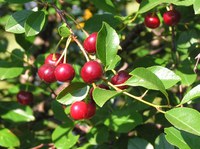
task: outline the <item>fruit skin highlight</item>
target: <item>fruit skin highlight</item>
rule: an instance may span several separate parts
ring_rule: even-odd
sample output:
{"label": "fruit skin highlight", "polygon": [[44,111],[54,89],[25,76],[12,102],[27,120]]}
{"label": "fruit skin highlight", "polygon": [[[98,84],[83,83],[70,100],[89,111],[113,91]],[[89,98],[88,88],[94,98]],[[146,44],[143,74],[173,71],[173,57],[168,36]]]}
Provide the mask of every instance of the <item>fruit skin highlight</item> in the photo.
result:
{"label": "fruit skin highlight", "polygon": [[97,34],[99,33],[95,32],[91,34],[84,40],[83,45],[84,49],[90,54],[95,54],[96,52],[96,46]]}
{"label": "fruit skin highlight", "polygon": [[84,82],[89,84],[94,83],[94,82],[99,80],[99,78],[100,80],[103,74],[103,70],[101,64],[96,61],[88,61],[90,62],[86,62],[82,68],[81,71],[81,76]]}
{"label": "fruit skin highlight", "polygon": [[[128,73],[128,72],[125,71],[125,70],[121,70],[123,71],[120,71],[115,75],[111,78],[111,83],[114,85],[118,85],[122,84],[126,81],[131,77]],[[122,89],[122,90],[127,88],[129,87],[125,85],[123,86],[118,86],[118,88]]]}
{"label": "fruit skin highlight", "polygon": [[148,13],[145,17],[144,23],[146,27],[153,29],[158,28],[160,25],[160,21],[157,15],[158,14],[152,13]]}
{"label": "fruit skin highlight", "polygon": [[176,10],[174,9],[169,11],[168,11],[163,14],[163,19],[165,24],[169,26],[174,26],[178,24],[181,18],[181,14]]}
{"label": "fruit skin highlight", "polygon": [[[57,62],[61,55],[62,54],[56,53],[52,53],[48,55],[45,60],[45,64],[55,65],[53,66],[55,66]],[[63,57],[60,62],[59,61],[58,65],[62,63],[63,63]]]}
{"label": "fruit skin highlight", "polygon": [[54,73],[55,76],[57,81],[64,82],[73,80],[73,79],[75,75],[75,71],[73,67],[72,66],[72,65],[65,63],[61,64],[60,64],[55,68]]}
{"label": "fruit skin highlight", "polygon": [[39,78],[47,83],[52,83],[56,81],[55,75],[54,74],[55,66],[53,65],[47,64],[45,64],[41,66],[38,70],[38,74]]}

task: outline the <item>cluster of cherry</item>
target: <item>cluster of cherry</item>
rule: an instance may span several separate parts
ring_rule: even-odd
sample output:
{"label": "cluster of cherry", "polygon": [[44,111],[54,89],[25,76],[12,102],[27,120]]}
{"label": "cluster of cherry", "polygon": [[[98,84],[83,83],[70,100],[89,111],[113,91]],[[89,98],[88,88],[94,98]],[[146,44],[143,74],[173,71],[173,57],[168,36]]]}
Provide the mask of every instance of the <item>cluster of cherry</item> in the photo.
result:
{"label": "cluster of cherry", "polygon": [[[181,16],[179,12],[177,10],[173,9],[171,10],[170,10],[164,13],[163,16],[163,20],[165,24],[169,26],[173,26],[177,25],[181,18]],[[156,13],[153,13],[152,12],[148,13],[145,17],[144,24],[149,28],[154,29],[160,26],[160,20]]]}
{"label": "cluster of cherry", "polygon": [[[63,54],[55,53],[50,53],[46,58],[43,65],[38,69],[38,75],[40,79],[47,83],[52,83],[56,81],[63,82],[71,82],[73,79],[75,75],[75,71],[72,65],[68,63],[65,63],[63,56],[65,56]],[[87,102],[83,101],[77,101],[73,103],[72,104],[70,108],[70,114],[72,118],[76,120],[87,119],[93,117],[96,111],[96,106],[92,96],[92,91],[93,93],[94,88],[92,87],[89,92],[90,97],[90,101]],[[83,66],[80,73],[81,77],[85,83],[90,84],[91,84],[101,79],[103,75],[103,69],[100,63],[95,60],[88,60]],[[91,34],[84,40],[83,45],[84,50],[89,54],[93,54],[92,55],[96,54],[96,48],[97,32],[95,32]],[[122,84],[131,77],[130,76],[126,71],[122,70],[115,74],[111,79],[111,83],[114,85],[118,85]],[[30,105],[33,101],[33,96],[31,92],[25,91],[20,91],[17,95],[17,101],[23,105]],[[109,89],[109,87],[103,84],[100,84],[96,87],[107,89]],[[119,89],[125,89],[128,87],[126,86],[118,86]]]}

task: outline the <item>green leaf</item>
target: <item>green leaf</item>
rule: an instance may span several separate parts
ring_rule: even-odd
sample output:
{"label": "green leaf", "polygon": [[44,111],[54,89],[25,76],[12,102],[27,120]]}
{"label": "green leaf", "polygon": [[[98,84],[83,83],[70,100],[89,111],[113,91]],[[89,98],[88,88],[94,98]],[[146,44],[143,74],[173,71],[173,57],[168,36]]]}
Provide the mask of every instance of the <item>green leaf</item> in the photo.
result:
{"label": "green leaf", "polygon": [[193,7],[195,14],[200,14],[200,5],[199,0],[194,0]]}
{"label": "green leaf", "polygon": [[117,12],[116,9],[116,8],[111,0],[100,0],[102,1],[96,0],[92,0],[92,1],[96,7],[103,10],[111,13],[114,14]]}
{"label": "green leaf", "polygon": [[147,69],[149,70],[157,76],[162,82],[165,87],[165,89],[167,89],[173,86],[182,79],[172,71],[164,67],[160,66],[153,66],[148,68]]}
{"label": "green leaf", "polygon": [[12,133],[9,129],[5,128],[1,128],[0,131],[0,146],[5,147],[11,148],[20,146],[20,141],[15,134]]}
{"label": "green leaf", "polygon": [[200,137],[195,135],[193,135],[184,131],[179,131],[181,130],[176,129],[173,127],[168,127],[170,128],[165,128],[164,131],[166,134],[166,136],[165,137],[168,142],[173,145],[176,146],[181,149],[194,149],[198,146],[200,146]]}
{"label": "green leaf", "polygon": [[100,30],[102,26],[103,21],[104,22],[107,22],[111,27],[115,28],[121,23],[117,18],[116,19],[114,15],[110,14],[95,14],[93,17],[86,21],[84,29],[88,31],[89,32],[95,32]]}
{"label": "green leaf", "polygon": [[85,83],[76,82],[71,84],[70,85],[61,91],[58,95],[56,99],[57,99],[57,101],[65,105],[69,105],[76,101],[80,101],[84,99],[87,95],[89,90],[89,86],[85,85]]}
{"label": "green leaf", "polygon": [[178,0],[157,0],[159,1],[155,0],[144,0],[146,1],[142,1],[140,5],[139,12],[140,13],[144,13],[150,10],[163,3],[172,3]]}
{"label": "green leaf", "polygon": [[35,119],[34,115],[33,117],[33,112],[31,108],[28,106],[19,105],[18,103],[14,102],[1,102],[0,105],[0,112],[1,118],[12,122],[27,122],[34,121]]}
{"label": "green leaf", "polygon": [[180,63],[182,63],[182,67],[181,65],[178,69],[177,67],[176,74],[179,75],[181,78],[181,84],[184,85],[189,86],[193,83],[194,83],[197,77],[197,73],[196,75],[191,67],[192,67],[192,65],[191,61],[187,60],[185,60]]}
{"label": "green leaf", "polygon": [[33,0],[5,0],[6,2],[13,3],[17,3],[21,4],[32,1]]}
{"label": "green leaf", "polygon": [[68,124],[63,124],[63,125],[56,127],[57,128],[53,131],[52,138],[53,142],[55,145],[57,149],[69,149],[75,145],[78,140],[79,136],[74,134],[71,129],[72,128],[68,127]]}
{"label": "green leaf", "polygon": [[153,149],[153,148],[152,144],[143,139],[136,137],[133,138],[128,140],[128,148],[126,149]]}
{"label": "green leaf", "polygon": [[174,5],[181,6],[189,6],[193,4],[194,2],[194,0],[179,0],[172,2]]}
{"label": "green leaf", "polygon": [[70,120],[66,114],[65,115],[64,109],[60,103],[59,103],[55,100],[54,99],[51,103],[51,105],[54,115],[55,118],[66,123],[68,123],[68,127],[69,125],[73,126],[73,123],[71,119]]}
{"label": "green leaf", "polygon": [[58,28],[58,32],[60,36],[65,38],[69,36],[71,34],[69,29],[66,24],[65,22],[64,24],[63,24]]}
{"label": "green leaf", "polygon": [[96,104],[101,107],[110,99],[116,96],[122,92],[113,91],[99,88],[95,88],[92,94],[93,94],[93,97]]}
{"label": "green leaf", "polygon": [[191,89],[183,98],[180,104],[184,104],[191,100],[195,99],[199,97],[200,97],[200,91],[199,93],[200,89],[200,85],[197,85],[197,86]]}
{"label": "green leaf", "polygon": [[46,15],[45,15],[44,11],[36,11],[38,12],[33,12],[28,18],[25,23],[25,32],[26,36],[33,36],[38,34],[43,28],[45,24],[46,19]]}
{"label": "green leaf", "polygon": [[118,109],[112,112],[112,114],[105,120],[104,124],[116,132],[122,133],[126,133],[130,131],[140,124],[142,123],[142,116],[138,113],[132,108],[125,108],[123,109]]}
{"label": "green leaf", "polygon": [[141,68],[137,68],[133,70],[130,74],[133,76],[127,80],[124,84],[126,85],[133,86],[140,86],[144,87],[148,89],[157,90],[161,91],[166,97],[168,96],[164,86],[160,79],[153,73],[149,70],[145,68],[139,67]]}
{"label": "green leaf", "polygon": [[200,136],[200,129],[199,125],[200,121],[200,113],[197,111],[193,109],[184,107],[182,108],[175,108],[168,111],[165,114],[166,119],[173,125],[179,129],[180,129],[193,134],[198,135]]}
{"label": "green leaf", "polygon": [[109,137],[109,135],[108,128],[106,126],[102,125],[98,125],[98,126],[92,128],[88,134],[87,133],[87,138],[90,144],[92,145],[96,145],[101,144],[107,141],[108,141]]}
{"label": "green leaf", "polygon": [[0,80],[8,79],[17,77],[18,76],[21,74],[22,74],[22,73],[24,69],[25,68],[16,67],[10,68],[6,68],[0,67]]}
{"label": "green leaf", "polygon": [[18,11],[12,14],[8,20],[7,24],[6,22],[5,30],[8,32],[10,32],[18,34],[23,33],[25,32],[24,25],[25,22],[28,17],[32,12],[33,11],[23,10],[22,11]]}
{"label": "green leaf", "polygon": [[115,68],[118,64],[120,62],[121,58],[119,55],[116,55],[116,56],[112,61],[110,65],[108,66],[107,70],[111,70]]}
{"label": "green leaf", "polygon": [[105,67],[109,67],[109,65],[112,65],[112,61],[116,58],[118,49],[119,49],[119,39],[118,35],[115,30],[106,23],[104,22],[102,26],[102,27],[98,33],[97,42],[97,55],[98,57],[105,66]]}
{"label": "green leaf", "polygon": [[162,133],[156,138],[155,143],[155,149],[174,149],[174,147],[166,141],[165,135]]}

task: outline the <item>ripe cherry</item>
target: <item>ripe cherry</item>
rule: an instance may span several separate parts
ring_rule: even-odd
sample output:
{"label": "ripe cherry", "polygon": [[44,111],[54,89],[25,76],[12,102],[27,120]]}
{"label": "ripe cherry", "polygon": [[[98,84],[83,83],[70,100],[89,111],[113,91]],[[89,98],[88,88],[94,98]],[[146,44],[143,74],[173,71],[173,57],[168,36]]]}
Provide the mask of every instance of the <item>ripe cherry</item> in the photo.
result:
{"label": "ripe cherry", "polygon": [[53,65],[47,64],[45,64],[41,66],[38,70],[38,76],[39,76],[41,80],[45,81],[47,83],[51,83],[56,81],[55,75],[54,74],[55,66]]}
{"label": "ripe cherry", "polygon": [[171,10],[164,13],[163,16],[164,23],[170,26],[174,26],[177,25],[181,18],[181,15],[180,14],[177,10],[173,9],[175,10]]}
{"label": "ripe cherry", "polygon": [[90,33],[89,37],[87,37],[84,41],[83,45],[85,50],[89,53],[92,54],[96,53],[96,46],[97,34],[99,33],[95,32],[91,34]]}
{"label": "ripe cherry", "polygon": [[[96,85],[99,86],[97,87],[104,89],[109,90],[109,87],[108,86],[103,84]],[[92,100],[93,100],[93,96],[92,95],[94,88],[92,87],[89,92],[90,98]]]}
{"label": "ripe cherry", "polygon": [[33,101],[33,94],[31,92],[25,91],[21,91],[19,92],[18,92],[17,96],[17,100],[20,104],[25,105],[30,105]]}
{"label": "ripe cherry", "polygon": [[148,27],[152,29],[154,29],[160,26],[160,21],[158,17],[155,13],[148,13],[145,17],[144,23],[146,27]]}
{"label": "ripe cherry", "polygon": [[88,108],[87,104],[83,101],[77,101],[73,103],[70,108],[70,113],[71,117],[75,120],[78,120],[85,119],[88,113],[88,109],[86,108]]}
{"label": "ripe cherry", "polygon": [[101,78],[103,74],[103,70],[101,65],[96,61],[88,61],[90,62],[86,62],[82,68],[81,71],[81,76],[85,83],[93,83]]}
{"label": "ripe cherry", "polygon": [[59,64],[55,69],[54,74],[56,78],[57,81],[65,82],[66,81],[70,81],[74,78],[75,74],[75,70],[74,69],[70,64],[64,63],[63,64]]}
{"label": "ripe cherry", "polygon": [[[123,71],[120,71],[115,75],[111,78],[111,83],[115,85],[119,85],[124,83],[126,81],[131,77],[126,71],[122,70]],[[118,88],[123,89],[125,89],[129,87],[127,86],[118,86]]]}
{"label": "ripe cherry", "polygon": [[[45,64],[56,65],[57,62],[61,55],[62,54],[56,53],[52,53],[48,55],[45,60]],[[57,64],[59,64],[63,63],[63,59],[61,59],[61,61]]]}
{"label": "ripe cherry", "polygon": [[87,104],[87,113],[86,118],[89,119],[93,117],[95,115],[96,111],[96,106],[94,102],[92,101],[88,103]]}

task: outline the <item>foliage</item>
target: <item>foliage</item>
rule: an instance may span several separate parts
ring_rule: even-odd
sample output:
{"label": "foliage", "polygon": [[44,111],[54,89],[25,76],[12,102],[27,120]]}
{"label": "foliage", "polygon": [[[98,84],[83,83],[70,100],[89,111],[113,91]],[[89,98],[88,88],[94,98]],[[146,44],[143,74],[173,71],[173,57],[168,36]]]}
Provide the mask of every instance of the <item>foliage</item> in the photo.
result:
{"label": "foliage", "polygon": [[[0,73],[0,146],[4,148],[47,148],[54,147],[60,149],[76,148],[81,149],[107,148],[124,149],[145,149],[172,149],[176,148],[187,149],[194,149],[200,145],[200,110],[199,105],[200,93],[198,63],[200,58],[199,39],[200,27],[198,23],[200,8],[199,0],[143,0],[140,4],[135,1],[125,0],[112,1],[108,0],[86,0],[82,1],[74,0],[61,1],[57,0],[0,0]],[[65,62],[72,64],[76,74],[74,79],[70,82],[56,82],[48,84],[40,80],[37,74],[38,68],[43,65],[46,56],[51,53],[60,53],[64,58]],[[90,119],[74,120],[70,116],[70,107],[74,102],[83,100],[90,103],[91,95],[96,105],[96,114]],[[102,65],[104,74],[100,80],[91,84],[85,84],[80,75],[81,68],[88,60],[98,60]],[[175,26],[168,26],[163,22],[162,14],[171,8],[179,11],[182,17],[180,22]],[[82,43],[87,36],[94,32],[98,32],[96,47],[97,51],[95,55],[89,54],[85,51]],[[161,21],[161,26],[155,29],[150,29],[144,26],[144,17],[149,12],[155,12]],[[34,96],[34,102],[30,105],[19,105],[16,95],[21,90],[32,92]],[[111,84],[111,79],[120,69],[129,72],[130,78],[120,85]],[[98,87],[99,83],[107,85],[108,89]],[[127,89],[119,89],[125,85]],[[94,90],[90,93],[92,86]]]}

